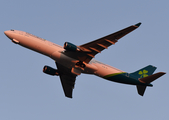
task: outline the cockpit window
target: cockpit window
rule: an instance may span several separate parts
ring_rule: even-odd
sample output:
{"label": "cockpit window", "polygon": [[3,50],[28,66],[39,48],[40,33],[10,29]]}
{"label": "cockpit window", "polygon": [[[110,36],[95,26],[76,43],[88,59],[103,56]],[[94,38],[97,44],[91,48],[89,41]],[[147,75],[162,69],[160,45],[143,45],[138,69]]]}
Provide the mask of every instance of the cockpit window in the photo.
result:
{"label": "cockpit window", "polygon": [[11,31],[14,31],[12,28]]}

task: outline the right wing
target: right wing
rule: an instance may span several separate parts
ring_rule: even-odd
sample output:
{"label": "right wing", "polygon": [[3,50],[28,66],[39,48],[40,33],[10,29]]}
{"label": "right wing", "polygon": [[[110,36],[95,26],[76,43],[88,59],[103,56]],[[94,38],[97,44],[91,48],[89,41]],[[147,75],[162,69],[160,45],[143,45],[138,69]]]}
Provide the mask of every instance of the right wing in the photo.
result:
{"label": "right wing", "polygon": [[89,51],[91,52],[87,52],[86,55],[85,59],[83,58],[86,63],[88,63],[96,54],[101,52],[102,50],[106,49],[113,44],[115,44],[118,40],[124,36],[137,28],[142,24],[140,23],[133,25],[119,31],[109,35],[96,40],[82,45],[78,47],[81,47],[79,48],[85,51]]}
{"label": "right wing", "polygon": [[65,51],[61,54],[65,54],[65,55],[78,60],[82,62],[89,63],[92,58],[94,58],[94,57],[98,52],[99,54],[102,50],[106,49],[113,44],[115,44],[118,40],[132,31],[138,28],[141,24],[142,23],[137,23],[139,24],[132,25],[128,27],[116,32],[101,38],[90,42],[79,46],[78,47],[80,50],[80,52],[66,51]]}
{"label": "right wing", "polygon": [[55,62],[59,72],[60,79],[62,84],[63,90],[64,92],[66,97],[72,98],[72,95],[75,83],[76,77],[76,75],[71,73],[71,69],[68,68],[63,66],[60,64],[56,62]]}

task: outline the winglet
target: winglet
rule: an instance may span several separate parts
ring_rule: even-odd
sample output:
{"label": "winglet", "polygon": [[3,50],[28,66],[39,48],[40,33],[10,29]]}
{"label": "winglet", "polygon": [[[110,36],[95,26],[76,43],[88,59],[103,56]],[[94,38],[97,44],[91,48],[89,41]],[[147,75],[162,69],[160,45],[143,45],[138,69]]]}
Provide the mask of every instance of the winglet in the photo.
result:
{"label": "winglet", "polygon": [[133,26],[135,26],[139,27],[141,24],[141,22],[138,23]]}

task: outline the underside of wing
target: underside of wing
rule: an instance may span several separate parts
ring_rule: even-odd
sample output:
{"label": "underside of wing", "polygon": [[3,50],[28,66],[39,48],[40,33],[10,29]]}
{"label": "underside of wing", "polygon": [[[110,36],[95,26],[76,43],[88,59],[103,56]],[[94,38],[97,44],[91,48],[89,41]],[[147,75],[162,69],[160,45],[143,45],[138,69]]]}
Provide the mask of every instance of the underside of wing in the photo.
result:
{"label": "underside of wing", "polygon": [[138,23],[138,24],[130,26],[126,28],[114,33],[109,35],[96,40],[82,45],[78,47],[83,51],[84,49],[84,51],[88,51],[90,52],[86,52],[86,57],[84,58],[83,59],[84,62],[88,63],[96,54],[101,52],[102,50],[106,49],[113,44],[115,44],[118,40],[124,36],[137,28],[142,24],[140,23]]}
{"label": "underside of wing", "polygon": [[69,69],[65,67],[60,64],[56,63],[59,73],[60,79],[62,84],[63,90],[65,94],[66,97],[72,98],[72,95],[75,83],[76,77],[76,75],[72,74],[70,69]]}
{"label": "underside of wing", "polygon": [[72,95],[75,83],[75,79],[76,78],[65,75],[60,75],[60,77],[63,89],[66,97],[72,98]]}

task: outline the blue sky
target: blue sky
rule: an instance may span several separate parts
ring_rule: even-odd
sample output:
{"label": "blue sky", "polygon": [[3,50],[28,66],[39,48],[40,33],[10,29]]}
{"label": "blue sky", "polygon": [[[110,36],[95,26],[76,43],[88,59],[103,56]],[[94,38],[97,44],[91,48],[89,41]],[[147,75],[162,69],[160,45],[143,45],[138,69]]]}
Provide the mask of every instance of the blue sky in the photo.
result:
{"label": "blue sky", "polygon": [[67,41],[79,45],[86,43],[112,33],[129,26],[142,21],[142,25],[136,30],[121,39],[113,46],[99,54],[94,58],[100,61],[127,72],[133,72],[150,64],[157,67],[156,73],[162,71],[168,73],[169,69],[168,44],[169,46],[169,18],[168,14],[169,10],[168,6],[169,2],[165,0],[158,1],[150,0],[134,1],[136,0],[101,0],[98,1],[94,0],[64,0],[60,1],[56,0],[41,1],[35,0],[1,0],[0,9],[1,20],[0,35],[1,40],[0,49],[1,60],[0,65],[0,120],[54,120],[58,119],[63,120],[71,119],[78,120],[93,120],[114,119],[119,120],[123,119],[132,120],[150,120],[169,119],[168,110],[169,112],[169,87],[169,75],[167,74],[153,82],[154,88],[147,88],[144,97],[137,95],[136,87],[128,85],[120,84],[108,81],[92,75],[82,75],[77,77],[76,84],[73,95],[73,99],[65,98],[59,78],[44,74],[42,71],[44,65],[55,67],[54,61],[47,57],[12,43],[3,33],[5,30],[14,29],[25,31],[46,39],[57,44],[62,45]]}

